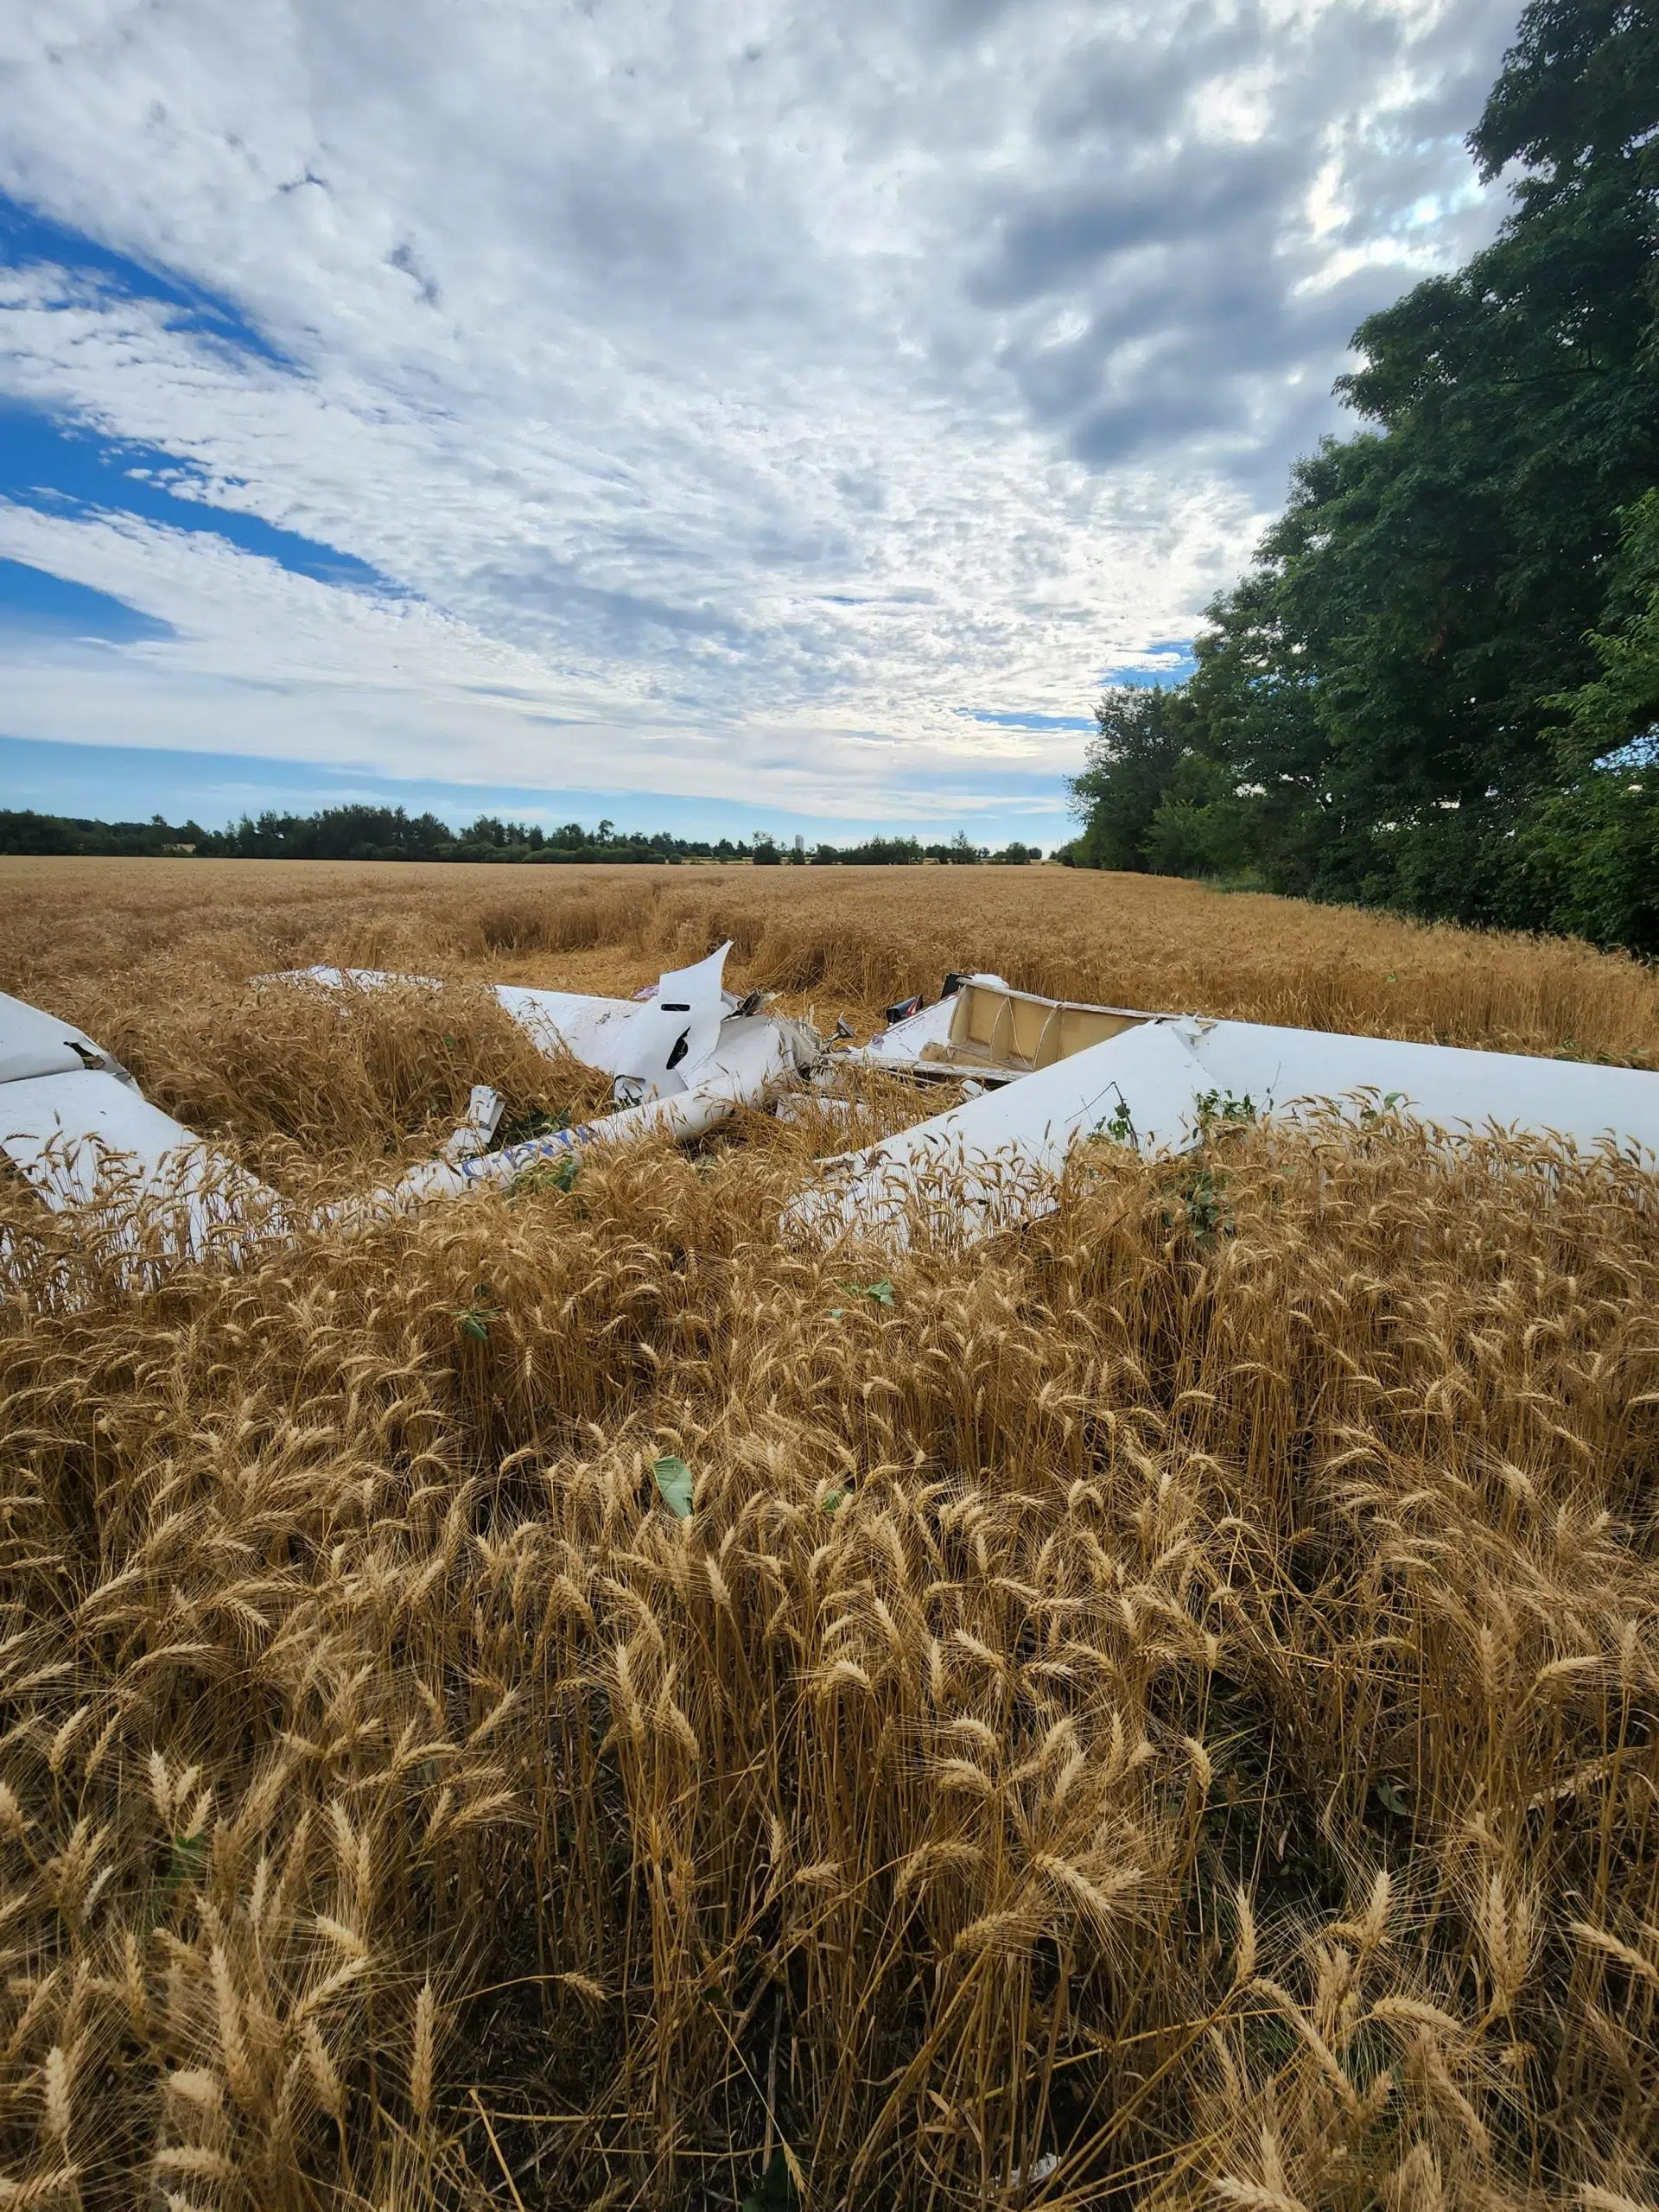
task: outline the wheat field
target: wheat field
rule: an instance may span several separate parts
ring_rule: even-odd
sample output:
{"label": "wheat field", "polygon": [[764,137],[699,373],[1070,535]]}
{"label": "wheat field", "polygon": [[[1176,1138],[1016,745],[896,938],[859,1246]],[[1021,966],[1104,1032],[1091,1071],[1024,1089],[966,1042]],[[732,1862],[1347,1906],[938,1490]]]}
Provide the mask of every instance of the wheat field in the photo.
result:
{"label": "wheat field", "polygon": [[[1304,2212],[1652,2205],[1659,2153],[1659,1180],[1630,1160],[1490,1142],[1447,1162],[1409,1129],[1217,1130],[1196,1161],[1081,1157],[1052,1217],[970,1255],[919,1250],[891,1269],[780,1241],[777,1219],[826,1132],[753,1115],[692,1153],[652,1147],[353,1235],[317,1231],[235,1272],[200,1268],[136,1300],[8,1186],[0,1210],[41,1269],[80,1268],[73,1312],[10,1289],[0,1339],[0,2204],[294,2209],[1159,2207]],[[731,935],[734,976],[830,1025],[969,965],[1078,996],[1659,1065],[1659,982],[1620,958],[1160,883],[1033,871],[559,870],[0,862],[0,984],[87,1027],[164,1105],[295,1192],[352,1188],[429,1147],[483,1079],[522,1117],[588,1109],[604,1085],[531,1053],[476,980],[623,990]],[[404,967],[450,983],[337,1005],[247,979],[313,959]],[[690,1472],[691,1511],[673,1512],[652,1466],[671,1454]],[[877,1126],[923,1110],[896,1083],[862,1101]]]}

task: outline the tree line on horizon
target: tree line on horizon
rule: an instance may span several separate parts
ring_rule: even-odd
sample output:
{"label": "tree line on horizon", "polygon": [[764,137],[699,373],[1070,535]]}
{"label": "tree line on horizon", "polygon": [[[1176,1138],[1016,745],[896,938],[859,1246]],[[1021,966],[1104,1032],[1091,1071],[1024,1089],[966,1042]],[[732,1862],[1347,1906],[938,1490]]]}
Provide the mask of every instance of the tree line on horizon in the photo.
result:
{"label": "tree line on horizon", "polygon": [[1513,171],[1510,209],[1494,241],[1458,271],[1424,281],[1356,333],[1357,366],[1337,386],[1363,426],[1295,464],[1287,505],[1240,582],[1211,604],[1192,677],[1178,688],[1107,690],[1072,801],[1085,826],[1064,856],[1075,865],[1179,874],[1478,925],[1549,930],[1659,955],[1659,13],[1649,0],[1531,0],[1468,143],[1484,181]]}
{"label": "tree line on horizon", "polygon": [[192,820],[173,825],[158,814],[144,823],[113,823],[22,810],[0,810],[0,855],[231,858],[555,864],[676,865],[690,861],[725,861],[766,865],[1024,864],[1042,859],[1042,848],[1014,840],[999,850],[976,844],[961,830],[950,842],[925,843],[914,837],[875,837],[842,847],[829,843],[783,845],[764,831],[747,839],[690,840],[666,832],[621,832],[607,818],[591,830],[574,821],[553,830],[483,814],[458,833],[430,811],[410,817],[404,808],[348,804],[306,815],[266,811],[213,833]]}

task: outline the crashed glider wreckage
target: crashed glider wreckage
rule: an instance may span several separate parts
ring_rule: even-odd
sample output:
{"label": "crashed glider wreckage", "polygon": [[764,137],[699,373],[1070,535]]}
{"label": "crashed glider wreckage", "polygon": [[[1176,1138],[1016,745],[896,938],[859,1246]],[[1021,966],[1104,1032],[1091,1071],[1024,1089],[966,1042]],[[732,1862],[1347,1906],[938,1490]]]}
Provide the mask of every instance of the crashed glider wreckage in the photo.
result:
{"label": "crashed glider wreckage", "polygon": [[[498,1001],[544,1053],[565,1053],[613,1077],[617,1110],[584,1125],[491,1151],[487,1147],[501,1114],[500,1102],[484,1086],[474,1091],[468,1117],[433,1161],[414,1166],[396,1186],[334,1211],[334,1222],[371,1217],[487,1185],[506,1185],[540,1164],[569,1156],[593,1144],[627,1144],[659,1133],[682,1142],[704,1134],[741,1106],[761,1107],[816,1066],[822,1056],[821,1040],[806,1024],[756,1012],[760,994],[741,1001],[721,988],[729,942],[695,966],[665,974],[633,1001],[504,986],[494,987]],[[372,988],[412,980],[372,972],[315,969],[260,981]]]}
{"label": "crashed glider wreckage", "polygon": [[[629,1107],[690,1089],[701,1067],[715,1052],[722,1026],[728,1019],[754,1014],[760,995],[741,1001],[721,987],[729,941],[699,963],[668,973],[632,1001],[500,984],[493,989],[500,1006],[544,1053],[563,1052],[615,1078],[618,1103]],[[332,991],[372,990],[396,985],[442,988],[436,979],[321,966],[255,978],[256,985],[312,986]]]}
{"label": "crashed glider wreckage", "polygon": [[[1659,1074],[1047,999],[982,973],[950,976],[938,1003],[904,1002],[869,1045],[826,1054],[817,1032],[724,991],[725,947],[628,1001],[498,985],[497,1000],[544,1052],[566,1053],[613,1077],[616,1109],[581,1127],[492,1150],[503,1103],[486,1085],[474,1089],[466,1119],[430,1159],[392,1185],[298,1220],[277,1195],[143,1098],[128,1074],[82,1032],[18,1001],[0,996],[0,1151],[49,1207],[82,1212],[89,1236],[137,1253],[134,1201],[144,1201],[147,1232],[134,1281],[153,1281],[163,1264],[213,1249],[229,1260],[308,1226],[347,1228],[518,1177],[598,1145],[626,1145],[657,1133],[689,1141],[744,1108],[798,1106],[805,1077],[822,1103],[843,1069],[874,1069],[958,1085],[959,1103],[876,1145],[818,1162],[816,1179],[786,1210],[785,1231],[821,1240],[849,1236],[902,1246],[917,1230],[969,1243],[1049,1210],[1072,1147],[1096,1138],[1151,1155],[1185,1149],[1232,1105],[1275,1121],[1295,1121],[1347,1099],[1374,1116],[1378,1103],[1457,1138],[1495,1128],[1592,1149],[1605,1141],[1659,1154]],[[340,992],[432,980],[320,967],[256,982]]]}
{"label": "crashed glider wreckage", "polygon": [[[1103,1138],[1149,1155],[1186,1150],[1218,1114],[1238,1110],[1281,1122],[1301,1121],[1348,1100],[1374,1116],[1380,1107],[1457,1138],[1496,1128],[1593,1150],[1605,1141],[1659,1154],[1659,1075],[1632,1070],[1241,1022],[1035,1004],[1122,1023],[1101,1040],[1023,1071],[1003,1058],[973,1071],[1004,1082],[878,1144],[819,1163],[819,1180],[791,1205],[788,1224],[823,1237],[854,1233],[901,1245],[918,1226],[969,1243],[1048,1210],[1071,1147],[1087,1138]],[[968,1072],[961,1033],[936,1036],[958,1074]],[[987,1004],[997,995],[991,979],[973,979]],[[1011,1004],[997,1034],[1017,1038]],[[903,1023],[878,1041],[886,1052]]]}
{"label": "crashed glider wreckage", "polygon": [[[614,1001],[562,993],[500,989],[501,1002],[545,1051],[569,1052],[613,1075],[619,1109],[582,1126],[491,1150],[503,1103],[487,1085],[474,1086],[466,1118],[430,1160],[416,1165],[395,1185],[299,1220],[281,1197],[142,1096],[130,1073],[80,1030],[23,1002],[0,994],[0,1152],[49,1209],[83,1213],[90,1236],[137,1255],[137,1207],[143,1202],[147,1230],[137,1277],[152,1280],[158,1266],[215,1251],[230,1259],[305,1227],[351,1227],[488,1185],[506,1185],[544,1163],[563,1161],[592,1146],[626,1144],[660,1132],[683,1141],[705,1133],[742,1107],[760,1107],[818,1064],[821,1041],[805,1024],[753,1012],[720,987],[728,946],[691,969],[670,973],[639,1001]],[[369,971],[313,970],[260,982],[303,982],[336,989],[408,981]]]}

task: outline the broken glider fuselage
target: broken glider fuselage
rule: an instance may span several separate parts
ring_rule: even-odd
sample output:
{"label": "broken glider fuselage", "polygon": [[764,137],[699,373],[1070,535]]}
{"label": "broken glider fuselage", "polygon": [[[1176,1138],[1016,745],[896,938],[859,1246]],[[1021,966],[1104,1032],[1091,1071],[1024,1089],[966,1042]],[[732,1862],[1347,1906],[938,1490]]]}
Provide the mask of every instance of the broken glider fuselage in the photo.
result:
{"label": "broken glider fuselage", "polygon": [[[141,1209],[144,1268],[203,1255],[212,1245],[234,1257],[268,1237],[289,1236],[300,1228],[352,1226],[477,1188],[508,1185],[543,1162],[556,1161],[593,1146],[627,1144],[657,1133],[689,1141],[744,1107],[759,1107],[816,1066],[822,1046],[808,1025],[752,1012],[721,987],[728,944],[690,968],[668,972],[634,1001],[499,986],[497,999],[543,1052],[568,1054],[612,1075],[619,1109],[577,1127],[492,1151],[502,1103],[487,1085],[474,1086],[466,1118],[430,1160],[416,1165],[397,1183],[296,1220],[280,1196],[143,1097],[130,1077],[81,1030],[22,1001],[0,995],[0,1152],[49,1209],[83,1213],[89,1233],[134,1251]],[[255,982],[341,992],[410,982],[442,988],[431,980],[320,967]]]}
{"label": "broken glider fuselage", "polygon": [[[870,1237],[901,1246],[922,1224],[969,1242],[1029,1219],[1051,1205],[1071,1148],[1090,1138],[1151,1154],[1185,1149],[1216,1117],[1241,1113],[1292,1122],[1346,1101],[1370,1117],[1385,1109],[1458,1137],[1497,1129],[1590,1148],[1606,1142],[1659,1154],[1659,1074],[1046,998],[981,972],[951,978],[947,995],[892,1022],[867,1045],[826,1056],[816,1031],[735,999],[722,985],[728,945],[628,1001],[500,984],[495,998],[543,1052],[569,1055],[612,1076],[617,1109],[581,1127],[492,1150],[502,1103],[486,1085],[474,1088],[466,1119],[436,1153],[391,1185],[323,1210],[308,1225],[346,1227],[518,1177],[595,1145],[625,1145],[656,1134],[689,1141],[743,1108],[778,1103],[816,1070],[820,1095],[842,1070],[877,1069],[962,1086],[958,1103],[878,1143],[816,1163],[814,1181],[786,1209],[785,1229],[818,1238]],[[212,1241],[230,1255],[301,1228],[276,1194],[143,1097],[129,1074],[83,1032],[17,1000],[0,997],[0,1151],[49,1207],[85,1211],[90,1227],[122,1236],[123,1208],[146,1202],[149,1259],[200,1255]],[[316,967],[256,982],[340,993],[435,981]]]}
{"label": "broken glider fuselage", "polygon": [[1345,1104],[1373,1122],[1381,1112],[1436,1129],[1452,1142],[1496,1131],[1592,1150],[1605,1144],[1659,1154],[1659,1073],[1397,1040],[1046,1000],[983,975],[963,978],[957,994],[889,1027],[849,1060],[931,1077],[971,1077],[977,1095],[875,1144],[818,1162],[817,1179],[787,1209],[785,1226],[818,1237],[868,1236],[898,1246],[918,1230],[969,1243],[1031,1218],[1052,1205],[1068,1157],[1079,1142],[1094,1138],[1150,1155],[1188,1149],[1216,1120],[1238,1116],[1300,1122]]}

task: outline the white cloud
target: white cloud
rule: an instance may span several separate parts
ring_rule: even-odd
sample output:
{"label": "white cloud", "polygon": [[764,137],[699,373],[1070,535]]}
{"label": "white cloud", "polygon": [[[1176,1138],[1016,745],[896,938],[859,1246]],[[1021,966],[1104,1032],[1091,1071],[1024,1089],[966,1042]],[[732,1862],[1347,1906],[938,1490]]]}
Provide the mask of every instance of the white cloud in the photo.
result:
{"label": "white cloud", "polygon": [[105,280],[37,265],[10,273],[3,389],[71,423],[161,449],[203,473],[210,498],[359,556],[410,597],[391,599],[312,582],[207,537],[121,518],[0,514],[0,549],[130,600],[178,634],[94,655],[7,646],[8,726],[14,734],[194,746],[524,784],[725,793],[868,817],[966,804],[992,768],[1059,772],[1077,741],[965,721],[965,711],[1084,713],[1103,670],[1190,631],[1206,596],[1236,571],[1294,451],[1335,416],[1308,403],[1342,365],[1348,328],[1424,263],[1457,258],[1496,219],[1459,149],[1510,22],[1492,3],[1151,6],[997,0],[594,0],[566,6],[443,0],[16,0],[0,32],[0,187],[47,215],[232,303],[283,358],[239,350]]}

